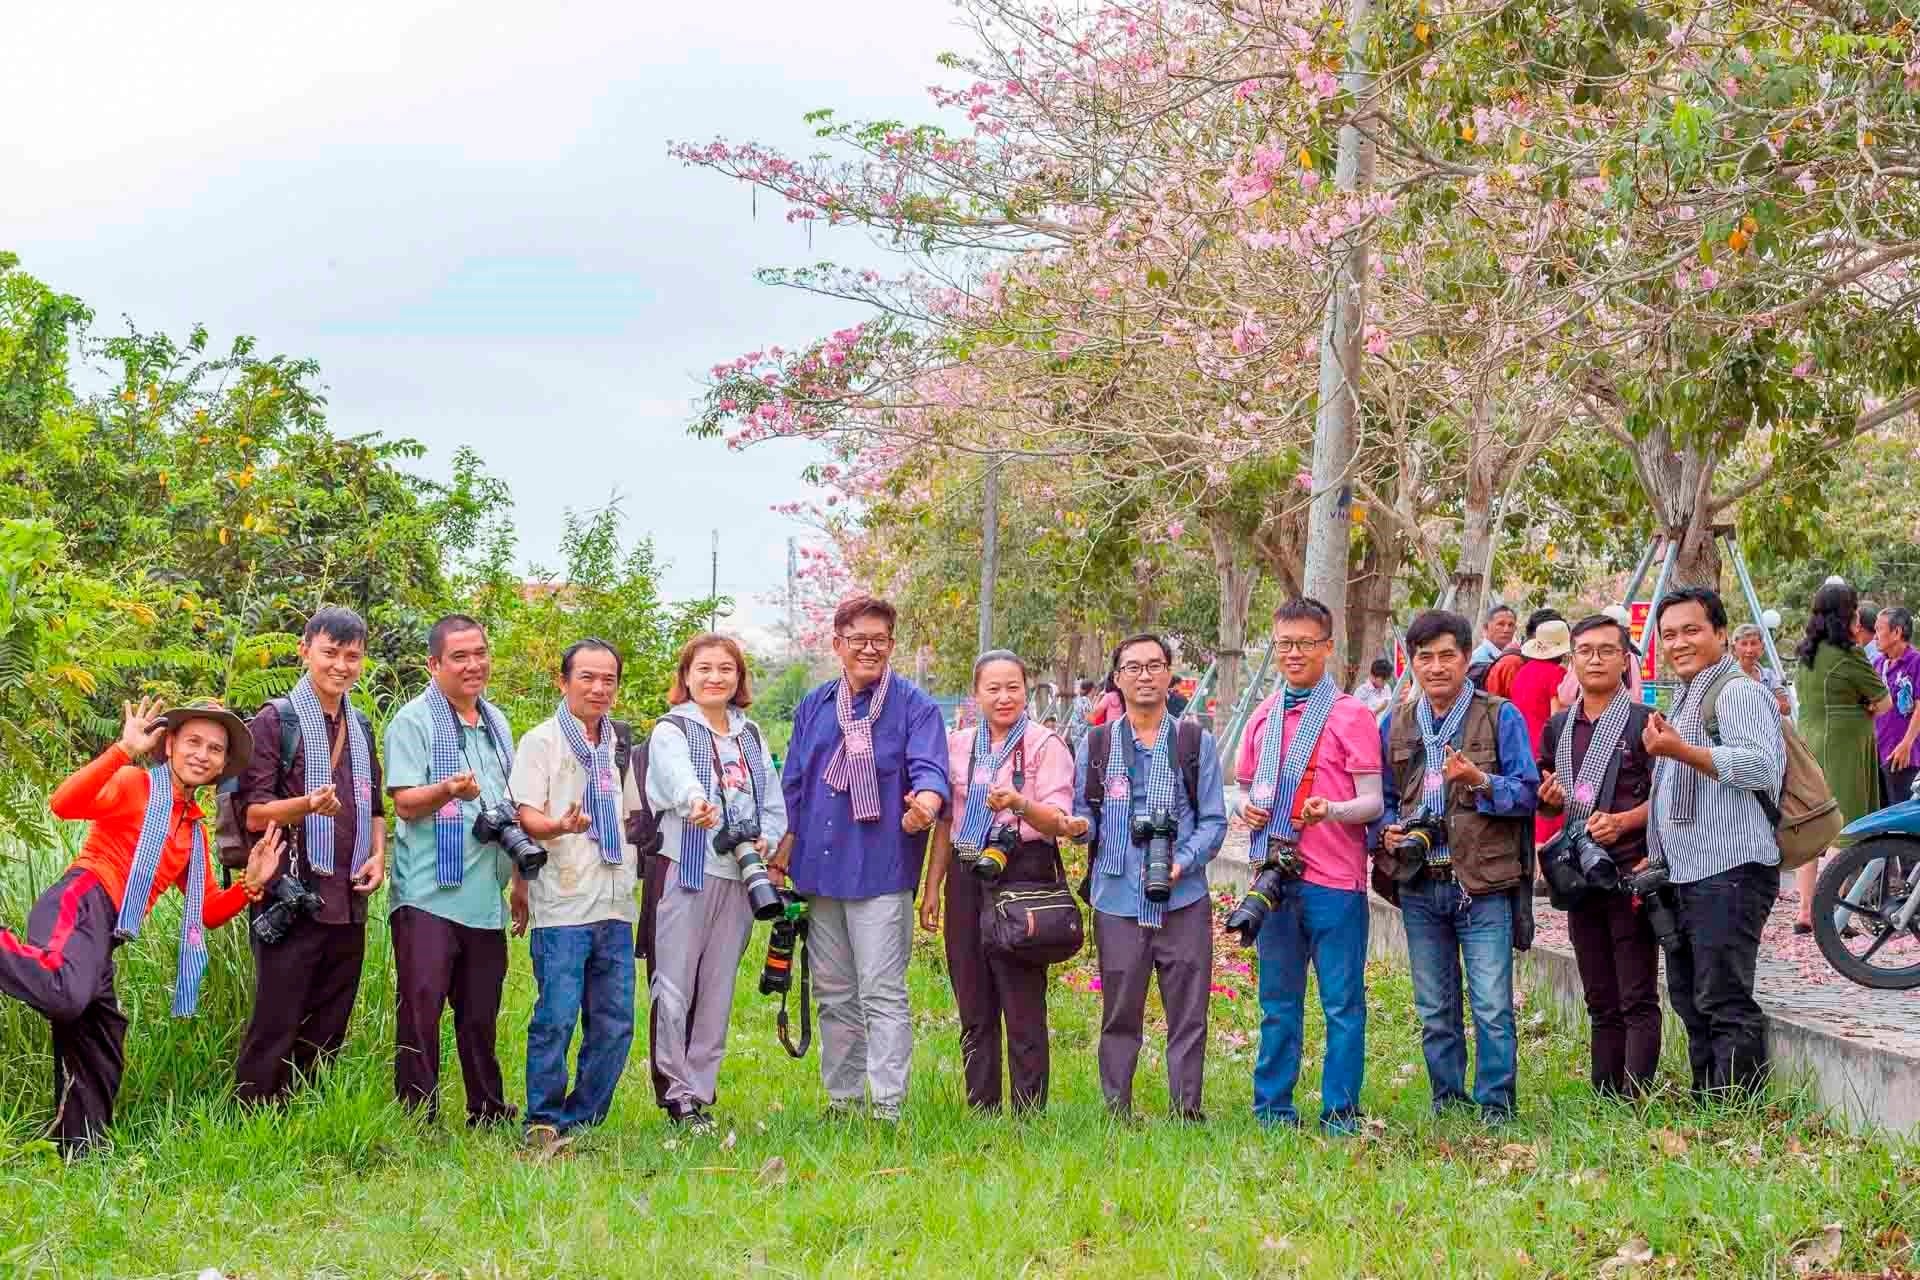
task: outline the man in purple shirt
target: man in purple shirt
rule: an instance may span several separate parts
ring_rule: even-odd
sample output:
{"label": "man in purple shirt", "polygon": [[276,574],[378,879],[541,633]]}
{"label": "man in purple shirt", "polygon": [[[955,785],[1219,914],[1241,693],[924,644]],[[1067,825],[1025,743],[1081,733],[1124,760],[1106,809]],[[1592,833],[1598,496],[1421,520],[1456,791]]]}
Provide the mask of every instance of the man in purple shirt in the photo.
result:
{"label": "man in purple shirt", "polygon": [[791,876],[794,890],[809,899],[809,941],[821,1026],[821,1071],[832,1114],[850,1114],[865,1096],[878,1120],[897,1121],[906,1091],[913,1040],[906,982],[917,890],[929,831],[950,796],[946,731],[939,708],[928,694],[889,669],[897,611],[885,600],[862,595],[842,603],[835,612],[833,647],[844,674],[812,691],[798,704],[782,780],[790,827],[769,869]]}
{"label": "man in purple shirt", "polygon": [[1878,612],[1873,635],[1879,654],[1872,662],[1891,696],[1891,707],[1875,719],[1877,753],[1880,761],[1885,803],[1892,804],[1908,800],[1919,772],[1915,760],[1915,742],[1920,739],[1920,654],[1911,643],[1912,615],[1907,609],[1895,607]]}

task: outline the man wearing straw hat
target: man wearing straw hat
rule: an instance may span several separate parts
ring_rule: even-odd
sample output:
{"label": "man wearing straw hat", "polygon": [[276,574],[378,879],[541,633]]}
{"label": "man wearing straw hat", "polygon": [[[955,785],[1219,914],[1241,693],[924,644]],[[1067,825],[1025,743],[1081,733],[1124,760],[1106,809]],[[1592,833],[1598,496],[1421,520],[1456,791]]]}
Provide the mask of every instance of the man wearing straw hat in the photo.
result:
{"label": "man wearing straw hat", "polygon": [[157,700],[125,704],[121,739],[62,783],[49,802],[55,817],[92,822],[79,857],[30,909],[25,939],[0,928],[0,990],[42,1013],[51,1022],[55,1083],[53,1137],[68,1157],[82,1154],[107,1131],[124,1068],[125,1018],[116,1001],[113,950],[137,936],[149,911],[170,885],[186,897],[172,1010],[176,1017],[194,1013],[207,960],[205,930],[222,926],[260,896],[280,857],[283,837],[271,827],[254,843],[241,881],[224,890],[213,889],[210,845],[193,792],[237,775],[250,758],[251,739],[239,717],[213,703],[194,703],[161,711]]}

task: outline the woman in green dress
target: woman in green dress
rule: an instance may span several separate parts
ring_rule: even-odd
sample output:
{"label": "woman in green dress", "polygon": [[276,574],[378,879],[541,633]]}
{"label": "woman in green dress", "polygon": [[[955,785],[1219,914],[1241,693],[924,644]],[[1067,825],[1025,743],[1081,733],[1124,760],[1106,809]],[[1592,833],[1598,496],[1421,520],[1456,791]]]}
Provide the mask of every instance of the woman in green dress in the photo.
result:
{"label": "woman in green dress", "polygon": [[[1888,691],[1852,638],[1852,624],[1858,610],[1857,594],[1852,587],[1835,581],[1817,591],[1798,653],[1800,661],[1795,677],[1800,732],[1824,772],[1843,816],[1849,823],[1881,807],[1878,759],[1872,721],[1891,704]],[[1801,867],[1797,873],[1798,909],[1795,933],[1811,933],[1812,898],[1818,872],[1818,860]]]}

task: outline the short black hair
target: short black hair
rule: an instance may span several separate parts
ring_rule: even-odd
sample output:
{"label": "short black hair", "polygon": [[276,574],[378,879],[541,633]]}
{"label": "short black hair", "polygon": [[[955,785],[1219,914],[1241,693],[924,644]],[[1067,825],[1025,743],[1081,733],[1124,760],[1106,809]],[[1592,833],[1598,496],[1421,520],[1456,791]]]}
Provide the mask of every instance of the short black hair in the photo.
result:
{"label": "short black hair", "polygon": [[1095,681],[1087,678],[1081,678],[1078,682],[1078,690],[1083,695],[1092,693],[1096,687]]}
{"label": "short black hair", "polygon": [[1488,608],[1485,621],[1490,622],[1502,614],[1517,616],[1516,610],[1508,604],[1500,603]]}
{"label": "short black hair", "polygon": [[560,674],[563,679],[569,677],[574,659],[579,653],[587,651],[603,651],[613,655],[616,662],[616,681],[620,678],[623,672],[623,660],[617,649],[609,643],[596,637],[587,637],[568,646],[563,652],[560,664]]}
{"label": "short black hair", "polygon": [[1140,643],[1153,643],[1160,649],[1166,661],[1170,667],[1173,661],[1173,653],[1170,643],[1162,636],[1156,633],[1139,633],[1122,640],[1113,651],[1111,670],[1117,671],[1120,664],[1120,658],[1126,649]]}
{"label": "short black hair", "polygon": [[476,619],[464,614],[453,613],[444,616],[434,623],[428,634],[429,657],[437,659],[443,656],[447,642],[453,634],[471,630],[481,631],[484,637],[484,627]]}
{"label": "short black hair", "polygon": [[1858,607],[1858,625],[1862,628],[1870,631],[1873,627],[1880,611],[1877,606],[1869,602],[1861,601]]}
{"label": "short black hair", "polygon": [[1384,678],[1391,678],[1393,674],[1393,664],[1385,658],[1377,658],[1371,663],[1370,674]]}
{"label": "short black hair", "polygon": [[1904,640],[1911,641],[1913,622],[1912,614],[1905,608],[1895,606],[1882,609],[1878,616],[1885,620],[1890,629],[1898,631]]}
{"label": "short black hair", "polygon": [[1690,586],[1672,589],[1656,603],[1654,611],[1654,624],[1657,629],[1664,614],[1670,607],[1691,602],[1701,605],[1711,626],[1716,630],[1725,630],[1728,625],[1728,615],[1723,601],[1717,591],[1705,586]]}
{"label": "short black hair", "polygon": [[1612,627],[1618,630],[1621,648],[1631,651],[1632,645],[1631,634],[1627,626],[1615,618],[1605,614],[1594,614],[1583,618],[1571,627],[1569,638],[1570,646],[1584,634],[1605,627]]}
{"label": "short black hair", "polygon": [[1426,611],[1414,618],[1406,633],[1406,643],[1410,652],[1417,651],[1445,637],[1452,637],[1463,654],[1470,649],[1472,642],[1472,626],[1465,617],[1455,612],[1435,609]]}
{"label": "short black hair", "polygon": [[317,636],[323,634],[339,645],[360,644],[364,650],[368,637],[367,623],[356,611],[342,606],[324,606],[314,612],[308,620],[302,634],[302,642],[310,642]]}
{"label": "short black hair", "polygon": [[1282,603],[1274,612],[1273,621],[1276,625],[1284,621],[1312,621],[1319,624],[1323,639],[1331,639],[1333,632],[1333,617],[1331,612],[1323,603],[1311,597],[1297,596]]}
{"label": "short black hair", "polygon": [[1532,639],[1541,625],[1551,621],[1565,621],[1563,615],[1556,609],[1548,607],[1535,610],[1528,616],[1524,628],[1525,635],[1528,639]]}

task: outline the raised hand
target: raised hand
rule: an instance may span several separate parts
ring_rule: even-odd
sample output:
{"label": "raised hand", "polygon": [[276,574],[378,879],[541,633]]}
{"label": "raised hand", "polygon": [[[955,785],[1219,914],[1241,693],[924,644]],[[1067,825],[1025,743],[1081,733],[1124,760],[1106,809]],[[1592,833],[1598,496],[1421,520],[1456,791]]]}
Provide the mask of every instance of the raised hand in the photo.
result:
{"label": "raised hand", "polygon": [[1643,735],[1643,747],[1650,756],[1670,758],[1681,754],[1686,746],[1685,740],[1662,714],[1653,711],[1649,716]]}
{"label": "raised hand", "polygon": [[721,816],[719,808],[706,799],[697,800],[687,819],[689,824],[702,830],[711,830],[720,826]]}
{"label": "raised hand", "polygon": [[558,821],[563,832],[571,834],[583,834],[591,829],[591,820],[582,810],[578,803],[570,806]]}
{"label": "raised hand", "polygon": [[270,822],[251,847],[243,873],[243,880],[248,897],[256,901],[263,895],[265,887],[279,871],[286,844],[283,828],[277,823]]}
{"label": "raised hand", "polygon": [[137,703],[123,702],[123,727],[118,743],[130,758],[139,759],[146,756],[159,746],[167,731],[165,722],[161,717],[162,704],[159,699],[143,697]]}
{"label": "raised hand", "polygon": [[1565,790],[1553,771],[1542,771],[1537,793],[1539,802],[1542,807],[1557,810],[1565,807],[1566,800]]}
{"label": "raised hand", "polygon": [[1471,788],[1476,788],[1485,784],[1487,780],[1485,773],[1463,754],[1449,746],[1446,750],[1443,766],[1443,775],[1449,783],[1463,782]]}
{"label": "raised hand", "polygon": [[337,792],[337,788],[332,784],[327,784],[307,794],[306,799],[311,813],[329,817],[337,816],[342,808]]}
{"label": "raised hand", "polygon": [[480,789],[475,772],[471,770],[465,770],[448,776],[445,780],[452,798],[463,801],[477,800],[480,796]]}
{"label": "raised hand", "polygon": [[1302,807],[1298,825],[1301,830],[1324,821],[1328,818],[1330,811],[1330,803],[1326,797],[1314,796],[1306,799]]}

